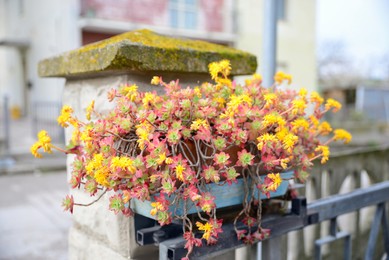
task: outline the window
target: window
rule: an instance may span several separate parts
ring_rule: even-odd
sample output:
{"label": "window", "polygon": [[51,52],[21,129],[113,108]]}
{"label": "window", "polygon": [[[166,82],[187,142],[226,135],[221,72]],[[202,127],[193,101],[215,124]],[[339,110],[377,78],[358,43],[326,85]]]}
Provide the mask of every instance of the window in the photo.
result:
{"label": "window", "polygon": [[197,0],[170,0],[169,3],[170,24],[173,28],[196,29],[197,27],[197,16],[198,12],[197,5]]}

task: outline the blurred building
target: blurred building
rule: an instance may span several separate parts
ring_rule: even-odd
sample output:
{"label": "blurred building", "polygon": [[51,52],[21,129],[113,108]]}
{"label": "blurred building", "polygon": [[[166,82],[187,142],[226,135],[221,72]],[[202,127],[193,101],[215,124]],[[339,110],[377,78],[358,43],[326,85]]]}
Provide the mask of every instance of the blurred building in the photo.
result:
{"label": "blurred building", "polygon": [[[22,115],[29,114],[34,104],[48,102],[61,103],[63,79],[40,79],[37,74],[37,64],[39,60],[96,41],[130,30],[147,28],[163,34],[205,40],[232,46],[251,52],[258,57],[258,73],[262,71],[262,38],[264,10],[263,12],[263,0],[113,0],[0,0],[0,96],[8,94],[11,107],[20,109]],[[277,64],[280,69],[292,74],[297,85],[313,89],[316,83],[315,38],[315,0],[275,0],[278,4],[278,41]]]}

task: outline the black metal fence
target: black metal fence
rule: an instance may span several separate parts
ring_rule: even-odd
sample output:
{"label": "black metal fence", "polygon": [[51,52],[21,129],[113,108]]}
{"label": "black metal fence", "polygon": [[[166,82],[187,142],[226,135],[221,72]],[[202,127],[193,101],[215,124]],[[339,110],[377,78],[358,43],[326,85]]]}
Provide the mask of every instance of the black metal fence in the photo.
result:
{"label": "black metal fence", "polygon": [[[286,215],[280,215],[266,216],[263,220],[262,227],[271,229],[271,236],[267,239],[272,239],[286,234],[292,231],[302,229],[310,225],[317,224],[329,220],[330,222],[328,235],[323,236],[311,242],[315,244],[314,259],[322,259],[322,246],[338,240],[344,240],[343,254],[342,258],[331,258],[334,259],[344,259],[348,260],[355,259],[352,255],[352,243],[351,234],[346,231],[340,231],[337,224],[337,217],[370,206],[376,206],[376,211],[371,225],[370,232],[364,248],[364,259],[382,259],[382,251],[380,256],[375,255],[375,249],[377,245],[377,239],[381,230],[381,237],[380,242],[386,254],[386,259],[389,259],[389,229],[387,211],[387,202],[389,202],[389,180],[363,189],[359,189],[345,194],[337,195],[317,200],[308,205],[305,198],[298,198],[293,200],[291,209]],[[157,243],[159,247],[160,254],[159,258],[163,260],[175,260],[185,256],[184,240],[174,228],[158,227],[143,227],[137,229],[137,235],[138,243],[142,245]],[[205,259],[209,257],[220,255],[226,252],[243,246],[242,242],[237,240],[235,232],[232,224],[227,224],[223,226],[223,233],[221,233],[217,246],[204,246],[195,249],[191,256],[191,259]],[[141,216],[137,216],[135,224],[145,223]],[[279,250],[282,248],[273,248],[270,250]]]}

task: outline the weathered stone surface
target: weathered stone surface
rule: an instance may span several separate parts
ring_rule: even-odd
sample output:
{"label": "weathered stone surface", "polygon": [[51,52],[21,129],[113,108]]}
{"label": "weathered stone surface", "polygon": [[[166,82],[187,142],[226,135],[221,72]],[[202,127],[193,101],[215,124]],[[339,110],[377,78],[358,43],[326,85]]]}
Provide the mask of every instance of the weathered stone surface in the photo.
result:
{"label": "weathered stone surface", "polygon": [[148,30],[139,30],[118,35],[106,40],[87,45],[78,49],[50,58],[41,61],[38,67],[39,75],[43,77],[62,77],[69,78],[113,74],[123,74],[130,71],[145,72],[151,72],[202,73],[208,74],[208,64],[211,62],[226,59],[230,60],[232,65],[232,75],[245,75],[254,73],[256,69],[257,65],[256,57],[252,54],[224,46],[196,40],[180,39],[160,35]]}

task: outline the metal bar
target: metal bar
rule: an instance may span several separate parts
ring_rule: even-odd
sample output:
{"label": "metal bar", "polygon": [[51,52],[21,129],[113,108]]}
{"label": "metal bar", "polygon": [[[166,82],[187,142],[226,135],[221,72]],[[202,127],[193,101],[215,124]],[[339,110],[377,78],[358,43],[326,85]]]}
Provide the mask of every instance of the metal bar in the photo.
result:
{"label": "metal bar", "polygon": [[322,259],[321,254],[321,248],[323,245],[331,243],[337,240],[344,239],[344,257],[343,259],[347,260],[351,260],[351,235],[347,232],[342,231],[340,232],[339,232],[334,235],[330,235],[322,238],[315,241],[315,260],[320,260]]}
{"label": "metal bar", "polygon": [[264,0],[264,22],[263,45],[263,78],[264,86],[268,87],[272,85],[273,81],[273,77],[275,73],[276,67],[276,56],[277,34],[277,22],[276,15],[277,5],[276,7],[278,1],[272,0]]}
{"label": "metal bar", "polygon": [[388,220],[386,215],[386,211],[385,204],[383,204],[383,208],[382,225],[383,230],[384,246],[385,244],[384,248],[387,256],[387,260],[389,260],[389,227]]}
{"label": "metal bar", "polygon": [[[299,198],[291,204],[296,208],[293,207],[290,214],[280,215],[264,216],[262,223],[262,228],[270,228],[271,230],[270,238],[278,237],[288,232],[302,228],[306,225],[306,209],[303,208],[306,203],[305,198]],[[232,223],[223,225],[223,233],[219,234],[218,243],[214,246],[208,246],[204,245],[201,247],[195,248],[191,255],[190,259],[204,259],[204,256],[211,257],[223,254],[230,250],[245,246],[245,244],[240,240],[238,240]],[[180,259],[187,253],[184,249],[185,240],[181,237],[167,240],[159,244],[160,248],[160,260],[168,259],[171,260]],[[238,224],[238,229],[245,229],[244,224]],[[297,215],[292,212],[300,212],[302,215]],[[301,206],[301,208],[297,207]]]}
{"label": "metal bar", "polygon": [[385,208],[384,207],[384,203],[379,203],[381,204],[377,205],[377,209],[371,226],[369,238],[367,246],[365,253],[365,259],[373,259],[374,255],[374,251],[377,240],[378,235],[380,226],[384,213]]}
{"label": "metal bar", "polygon": [[332,196],[315,201],[309,204],[307,208],[310,214],[314,213],[318,213],[318,217],[316,221],[320,222],[331,219],[344,214],[355,211],[361,208],[385,202],[389,200],[389,181],[385,181],[371,186],[366,188],[356,190],[349,193],[337,195]]}
{"label": "metal bar", "polygon": [[[363,189],[359,189],[350,193],[333,196],[318,200],[312,203],[307,205],[305,199],[299,198],[292,202],[292,208],[290,214],[263,216],[262,227],[271,229],[271,234],[268,239],[280,236],[292,231],[304,228],[306,226],[327,220],[333,219],[330,227],[331,233],[335,236],[329,236],[317,241],[316,248],[316,259],[320,259],[321,251],[320,244],[331,242],[338,239],[345,239],[344,252],[345,259],[351,259],[351,236],[346,232],[336,232],[336,217],[351,212],[356,211],[362,208],[373,205],[382,204],[389,200],[389,180]],[[223,224],[223,234],[220,234],[218,243],[214,246],[203,246],[195,249],[191,255],[191,259],[203,259],[204,256],[211,257],[219,255],[231,250],[244,246],[244,244],[237,238],[232,224]],[[185,241],[182,237],[172,239],[168,239],[160,244],[160,259],[179,259],[184,256],[186,252],[184,249]],[[387,222],[382,222],[384,213],[379,213],[384,211],[384,206],[381,206],[379,211],[377,210],[375,223],[383,223],[384,228],[387,230]],[[387,243],[388,238],[385,238],[385,243]],[[376,225],[375,230],[380,226]],[[241,229],[245,226],[242,224]]]}

